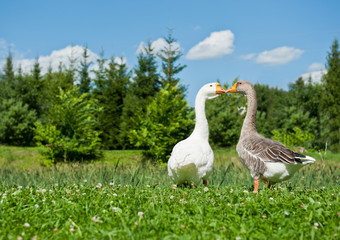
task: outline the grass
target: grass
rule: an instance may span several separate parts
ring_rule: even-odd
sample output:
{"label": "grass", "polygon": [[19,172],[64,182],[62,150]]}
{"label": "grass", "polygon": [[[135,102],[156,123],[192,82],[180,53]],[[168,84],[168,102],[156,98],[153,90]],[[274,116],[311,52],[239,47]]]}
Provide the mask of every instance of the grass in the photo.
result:
{"label": "grass", "polygon": [[248,172],[240,163],[234,149],[215,149],[215,169],[208,182],[208,189],[201,185],[189,187],[174,187],[167,175],[166,165],[142,164],[140,151],[108,151],[104,153],[104,158],[101,162],[85,164],[60,164],[50,167],[44,167],[37,148],[18,148],[0,147],[0,239],[31,239],[35,237],[39,239],[254,239],[337,239],[340,231],[340,154],[332,154],[332,159],[323,158],[317,153],[310,154],[319,160],[314,164],[303,168],[290,180],[268,189],[261,183],[258,196],[252,193],[253,184]]}

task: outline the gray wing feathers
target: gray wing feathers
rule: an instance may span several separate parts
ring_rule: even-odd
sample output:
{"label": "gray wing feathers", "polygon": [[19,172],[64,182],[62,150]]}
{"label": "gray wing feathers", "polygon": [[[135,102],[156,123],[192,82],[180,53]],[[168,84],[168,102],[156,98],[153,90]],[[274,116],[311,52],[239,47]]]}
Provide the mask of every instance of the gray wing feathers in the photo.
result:
{"label": "gray wing feathers", "polygon": [[302,154],[297,153],[289,149],[282,144],[278,142],[259,136],[248,138],[243,140],[243,147],[254,156],[257,156],[261,161],[268,162],[280,162],[288,164],[293,164],[302,163],[301,158],[305,158],[306,156]]}

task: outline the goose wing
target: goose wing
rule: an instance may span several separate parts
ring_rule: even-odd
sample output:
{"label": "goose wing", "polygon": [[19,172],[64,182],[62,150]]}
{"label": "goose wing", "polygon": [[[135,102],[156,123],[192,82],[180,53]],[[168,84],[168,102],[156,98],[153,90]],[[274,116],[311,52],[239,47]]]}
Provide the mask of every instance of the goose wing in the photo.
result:
{"label": "goose wing", "polygon": [[278,142],[259,136],[254,137],[245,139],[243,145],[245,149],[248,153],[264,162],[281,162],[287,164],[294,164],[303,163],[302,159],[307,159],[312,160],[313,158],[304,155],[293,151],[288,148],[282,144]]}

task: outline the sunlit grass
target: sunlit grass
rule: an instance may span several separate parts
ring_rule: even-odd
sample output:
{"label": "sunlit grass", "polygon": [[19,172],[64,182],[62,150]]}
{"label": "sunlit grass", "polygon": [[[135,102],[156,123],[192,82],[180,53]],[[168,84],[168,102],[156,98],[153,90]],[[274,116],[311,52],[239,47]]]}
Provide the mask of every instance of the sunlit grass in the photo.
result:
{"label": "sunlit grass", "polygon": [[[209,178],[207,189],[202,185],[187,187],[174,186],[167,174],[166,165],[155,165],[142,161],[140,151],[106,151],[101,161],[94,163],[59,164],[46,167],[40,160],[38,150],[34,148],[10,148],[1,149],[0,176],[0,239],[33,239],[36,235],[38,239],[333,239],[340,231],[340,161],[335,159],[330,160],[318,158],[318,153],[312,156],[318,159],[315,164],[302,168],[291,180],[275,185],[270,189],[261,183],[258,196],[252,193],[253,183],[249,173],[240,162],[233,148],[215,150],[215,165],[213,173]],[[13,157],[7,152],[14,151]]]}

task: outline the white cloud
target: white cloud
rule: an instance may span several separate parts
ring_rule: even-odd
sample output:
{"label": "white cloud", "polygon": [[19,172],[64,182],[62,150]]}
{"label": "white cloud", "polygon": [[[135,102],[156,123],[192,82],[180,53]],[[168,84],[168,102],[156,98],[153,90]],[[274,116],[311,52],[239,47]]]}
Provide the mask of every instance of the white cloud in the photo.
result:
{"label": "white cloud", "polygon": [[[41,73],[43,74],[47,72],[49,66],[51,66],[53,71],[57,71],[59,66],[60,62],[66,67],[67,67],[71,64],[71,60],[74,59],[75,61],[75,66],[79,66],[80,62],[82,58],[84,47],[76,45],[77,46],[68,46],[62,49],[58,50],[54,50],[50,55],[45,56],[41,56],[37,59],[41,68]],[[36,59],[25,59],[15,60],[14,58],[14,64],[15,68],[21,67],[24,73],[29,73],[33,67],[34,63],[35,63]],[[88,62],[96,63],[96,60],[100,57],[93,52],[88,48]]]}
{"label": "white cloud", "polygon": [[227,55],[232,53],[234,48],[233,44],[234,40],[234,34],[229,30],[223,30],[225,31],[213,32],[211,33],[209,37],[200,42],[189,50],[188,54],[186,56],[187,59],[194,60],[206,59],[221,58]]}
{"label": "white cloud", "polygon": [[324,70],[325,68],[324,64],[315,62],[316,63],[312,63],[308,68],[308,72],[319,71]]}
{"label": "white cloud", "polygon": [[314,62],[316,63],[312,63],[308,68],[308,72],[301,75],[302,79],[306,82],[310,81],[309,80],[310,77],[312,81],[314,83],[321,83],[321,78],[322,80],[323,75],[327,73],[327,71],[322,63],[320,63]]}
{"label": "white cloud", "polygon": [[[151,43],[151,47],[153,48],[153,52],[156,54],[160,53],[161,50],[165,48],[168,44],[164,39],[165,38],[159,38]],[[138,54],[142,52],[144,52],[144,47],[145,49],[146,45],[144,42],[141,42],[136,52]],[[181,49],[179,44],[178,42],[174,42],[172,45],[172,48],[175,49]]]}
{"label": "white cloud", "polygon": [[250,53],[252,54],[242,55],[241,54],[240,58],[245,60],[249,60],[253,59],[256,55],[255,53]]}
{"label": "white cloud", "polygon": [[16,48],[14,44],[13,43],[9,43],[4,39],[0,38],[0,63],[3,63],[4,61],[8,56],[9,52],[10,52],[13,58],[23,58],[24,54],[19,52]]}
{"label": "white cloud", "polygon": [[302,79],[306,82],[311,78],[312,82],[315,83],[321,83],[322,76],[328,72],[325,70],[321,70],[323,71],[316,71],[305,73],[301,75]]}
{"label": "white cloud", "polygon": [[[38,61],[41,69],[41,74],[46,74],[50,65],[53,71],[57,71],[61,62],[64,67],[69,68],[72,59],[76,61],[74,63],[76,68],[78,68],[83,58],[82,55],[83,55],[84,47],[77,45],[75,46],[68,46],[62,49],[58,50],[54,50],[50,55],[42,56],[38,57]],[[15,70],[18,70],[19,66],[22,68],[23,73],[30,73],[33,68],[34,64],[37,60],[34,58],[19,58],[17,54],[13,56],[13,62]],[[87,61],[91,64],[89,68],[89,71],[98,69],[98,65],[97,61],[100,57],[95,53],[88,49],[87,53],[89,57],[88,57]],[[125,57],[115,57],[114,61],[119,64],[123,63],[127,64],[127,61]],[[0,41],[0,50],[4,42]],[[2,67],[5,61],[0,62]],[[109,66],[107,60],[105,67]],[[90,76],[93,77],[93,73],[90,72]],[[8,51],[6,56],[7,58]]]}
{"label": "white cloud", "polygon": [[282,65],[299,58],[302,54],[304,50],[297,49],[292,47],[282,46],[284,47],[279,47],[272,50],[266,51],[259,53],[255,60],[258,63],[273,65]]}

